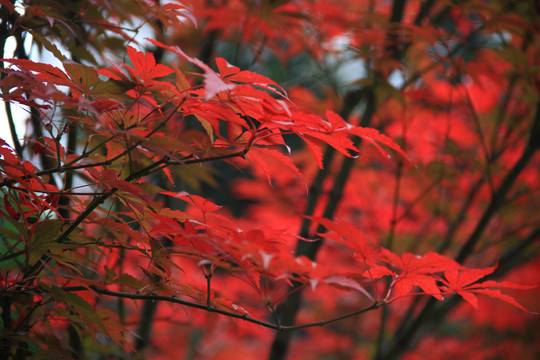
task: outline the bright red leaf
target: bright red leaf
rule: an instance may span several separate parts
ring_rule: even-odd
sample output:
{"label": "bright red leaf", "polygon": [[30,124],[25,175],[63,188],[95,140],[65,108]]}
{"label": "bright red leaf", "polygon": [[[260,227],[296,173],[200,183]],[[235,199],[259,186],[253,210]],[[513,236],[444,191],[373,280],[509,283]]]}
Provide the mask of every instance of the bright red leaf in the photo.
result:
{"label": "bright red leaf", "polygon": [[483,294],[504,301],[525,311],[530,312],[510,296],[503,294],[499,289],[507,288],[514,289],[532,289],[537,285],[519,285],[504,281],[502,282],[490,281],[479,282],[479,280],[495,271],[497,265],[483,269],[473,269],[451,270],[444,272],[444,276],[443,283],[451,293],[455,292],[464,299],[476,309],[478,309],[478,302],[476,294]]}

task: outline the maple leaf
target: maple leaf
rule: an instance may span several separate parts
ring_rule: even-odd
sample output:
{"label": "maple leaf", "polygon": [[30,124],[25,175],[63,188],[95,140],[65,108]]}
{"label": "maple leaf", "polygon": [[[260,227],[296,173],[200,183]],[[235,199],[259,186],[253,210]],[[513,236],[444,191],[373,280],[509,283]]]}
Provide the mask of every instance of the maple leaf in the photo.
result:
{"label": "maple leaf", "polygon": [[530,313],[527,309],[520,304],[512,297],[502,293],[499,289],[503,288],[518,289],[531,289],[536,287],[536,285],[520,285],[505,281],[499,282],[490,280],[482,282],[477,282],[482,278],[492,273],[497,268],[497,264],[491,267],[483,269],[457,269],[445,271],[442,281],[448,292],[455,293],[459,295],[476,309],[478,309],[478,302],[476,294],[483,294],[501,300]]}
{"label": "maple leaf", "polygon": [[[219,71],[222,78],[228,82],[233,81],[258,86],[266,89],[278,95],[287,98],[285,90],[272,80],[264,76],[247,70],[241,71],[239,67],[234,66],[228,63],[225,59],[219,57],[215,59]],[[275,88],[277,88],[281,91],[276,91]]]}
{"label": "maple leaf", "polygon": [[34,61],[23,59],[0,59],[0,61],[8,62],[21,68],[32,71],[37,73],[37,77],[42,81],[51,83],[57,85],[67,86],[69,87],[74,86],[72,82],[66,74],[60,69],[49,64],[33,62]]}
{"label": "maple leaf", "polygon": [[323,218],[307,217],[321,224],[329,230],[329,233],[318,233],[318,235],[328,238],[345,245],[355,252],[355,258],[363,262],[368,262],[368,263],[379,256],[379,248],[368,245],[363,232],[351,224],[343,221],[333,221]]}
{"label": "maple leaf", "polygon": [[303,138],[303,139],[316,162],[319,169],[323,169],[323,154],[321,145],[317,142],[308,138]]}
{"label": "maple leaf", "polygon": [[210,71],[205,71],[204,77],[205,79],[204,84],[205,82],[205,99],[208,100],[212,98],[217,94],[223,91],[231,90],[235,88],[235,84],[228,84],[223,81],[214,71],[210,69]]}
{"label": "maple leaf", "polygon": [[333,131],[345,131],[350,134],[355,135],[372,144],[384,155],[390,159],[390,155],[378,144],[386,145],[400,154],[405,158],[408,159],[408,157],[398,144],[395,143],[392,139],[375,129],[366,127],[354,126],[348,123],[337,114],[331,111],[327,111],[326,116],[332,127]]}
{"label": "maple leaf", "polygon": [[202,197],[197,195],[191,194],[185,191],[179,192],[178,193],[169,191],[164,191],[160,194],[171,196],[181,199],[197,208],[204,215],[208,213],[213,212],[220,209],[221,207],[210,201]]}
{"label": "maple leaf", "polygon": [[159,19],[165,28],[166,30],[171,26],[177,25],[179,21],[182,22],[187,18],[192,22],[195,27],[197,27],[197,21],[196,19],[186,6],[169,2],[163,4],[150,2],[143,3],[148,7],[149,12],[157,19]]}
{"label": "maple leaf", "polygon": [[156,40],[150,39],[146,39],[155,45],[169,50],[175,53],[200,68],[204,71],[204,76],[205,100],[209,100],[217,94],[222,91],[232,90],[235,86],[234,84],[228,84],[222,80],[220,76],[206,64],[200,60],[196,58],[191,57],[187,55],[177,46],[169,46],[162,43]]}
{"label": "maple leaf", "polygon": [[245,157],[248,159],[255,165],[256,169],[262,172],[271,186],[272,184],[272,176],[275,172],[276,166],[270,167],[270,162],[277,163],[288,168],[296,174],[298,178],[303,179],[299,169],[295,166],[290,157],[286,156],[279,151],[271,148],[252,147]]}
{"label": "maple leaf", "polygon": [[356,135],[360,137],[366,141],[372,144],[384,155],[389,158],[391,157],[379,144],[386,145],[400,154],[406,159],[409,159],[403,150],[402,150],[400,146],[395,143],[392,139],[385,135],[380,133],[378,130],[372,128],[360,127],[354,127],[349,130],[350,133]]}
{"label": "maple leaf", "polygon": [[363,275],[367,277],[378,278],[393,274],[396,278],[394,285],[401,295],[405,295],[411,292],[414,287],[420,287],[425,293],[433,296],[439,300],[443,300],[443,295],[437,283],[439,278],[436,274],[444,271],[457,270],[461,269],[461,266],[453,260],[440,254],[431,252],[422,256],[409,253],[403,253],[401,257],[389,250],[382,248],[381,252],[389,266],[389,267],[377,265],[367,270]]}
{"label": "maple leaf", "polygon": [[127,74],[120,66],[120,65],[113,61],[109,59],[106,59],[112,67],[106,68],[101,68],[96,70],[99,74],[104,76],[113,80],[120,81],[128,82],[129,78]]}
{"label": "maple leaf", "polygon": [[125,66],[133,79],[141,79],[143,83],[152,79],[166,76],[172,73],[174,71],[167,66],[162,64],[156,64],[153,54],[149,52],[145,53],[137,51],[134,47],[128,46],[127,53],[133,65],[133,67],[126,65]]}
{"label": "maple leaf", "polygon": [[338,288],[351,289],[356,290],[360,292],[372,301],[374,300],[372,295],[357,281],[350,277],[343,275],[334,275],[323,279],[322,281],[330,285],[332,285]]}
{"label": "maple leaf", "polygon": [[145,202],[149,202],[149,197],[147,193],[141,190],[141,188],[135,184],[120,178],[114,171],[107,169],[98,170],[95,168],[89,168],[85,170],[95,181],[109,191],[115,188],[122,192],[128,193]]}

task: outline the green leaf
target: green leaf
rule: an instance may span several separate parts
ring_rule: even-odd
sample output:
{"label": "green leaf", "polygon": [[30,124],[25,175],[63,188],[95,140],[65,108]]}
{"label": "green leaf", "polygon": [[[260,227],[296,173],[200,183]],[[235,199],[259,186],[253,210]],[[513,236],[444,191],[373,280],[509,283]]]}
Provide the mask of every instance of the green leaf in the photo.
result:
{"label": "green leaf", "polygon": [[73,63],[64,63],[63,65],[65,70],[74,83],[78,85],[82,89],[87,91],[96,85],[101,82],[99,78],[99,75],[95,69],[81,64]]}
{"label": "green leaf", "polygon": [[101,81],[94,86],[93,91],[94,95],[110,99],[130,99],[130,97],[125,93],[133,87],[132,83],[110,79],[106,80],[108,81]]}
{"label": "green leaf", "polygon": [[45,220],[37,224],[36,230],[34,232],[31,236],[30,247],[30,252],[28,261],[32,264],[39,260],[39,258],[48,251],[51,243],[60,235],[62,226],[64,225],[64,222],[60,220],[48,219],[50,220]]}
{"label": "green leaf", "polygon": [[115,279],[114,279],[113,283],[115,284],[119,284],[124,285],[133,289],[137,290],[137,291],[144,287],[147,284],[143,281],[138,279],[129,274],[122,274]]}
{"label": "green leaf", "polygon": [[63,62],[68,60],[60,51],[55,44],[51,43],[48,39],[39,33],[30,28],[29,28],[25,30],[27,31],[31,34],[36,43],[40,44],[53,54],[56,58]]}
{"label": "green leaf", "polygon": [[79,315],[79,319],[78,319],[81,323],[85,323],[90,322],[90,323],[98,326],[103,331],[107,332],[107,330],[104,326],[101,320],[93,306],[80,296],[74,293],[66,292],[58,287],[54,286],[50,288],[51,292],[58,301],[64,304],[73,311]]}

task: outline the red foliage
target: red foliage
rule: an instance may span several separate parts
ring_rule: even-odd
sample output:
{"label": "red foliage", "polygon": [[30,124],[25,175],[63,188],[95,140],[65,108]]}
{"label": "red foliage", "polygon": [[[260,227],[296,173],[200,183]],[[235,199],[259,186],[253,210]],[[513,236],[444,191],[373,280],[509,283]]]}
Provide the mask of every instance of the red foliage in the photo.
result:
{"label": "red foliage", "polygon": [[[526,330],[537,326],[538,258],[540,113],[537,22],[530,1],[518,6],[475,1],[459,6],[442,1],[210,1],[160,2],[90,0],[77,5],[37,1],[16,3],[2,0],[1,45],[4,54],[8,36],[17,40],[15,59],[2,59],[0,86],[14,147],[0,138],[0,257],[1,357],[93,357],[97,355],[152,358],[251,359],[270,349],[274,359],[333,358],[415,359],[420,357],[489,359],[494,356],[534,357],[540,350]],[[62,62],[57,66],[27,56],[23,40],[27,35]],[[29,133],[19,139],[11,112],[16,105],[29,112]],[[155,39],[133,37],[147,23]]]}

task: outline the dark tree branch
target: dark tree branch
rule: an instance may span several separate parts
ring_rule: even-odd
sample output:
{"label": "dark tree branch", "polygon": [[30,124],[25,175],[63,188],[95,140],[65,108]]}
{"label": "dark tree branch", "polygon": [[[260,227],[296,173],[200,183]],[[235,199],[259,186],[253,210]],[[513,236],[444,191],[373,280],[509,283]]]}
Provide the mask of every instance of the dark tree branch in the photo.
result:
{"label": "dark tree branch", "polygon": [[141,300],[160,301],[174,303],[189,307],[219,314],[232,318],[239,319],[282,332],[288,332],[313,327],[320,327],[373,310],[385,305],[385,302],[376,302],[371,305],[364,308],[341,315],[330,319],[309,323],[297,325],[283,325],[266,322],[249,316],[245,313],[241,314],[236,312],[220,309],[206,304],[201,304],[185,300],[172,296],[166,296],[151,294],[142,294],[113,291],[96,287],[71,286],[62,288],[63,291],[68,292],[92,291],[98,294],[121,298],[136,300]]}

